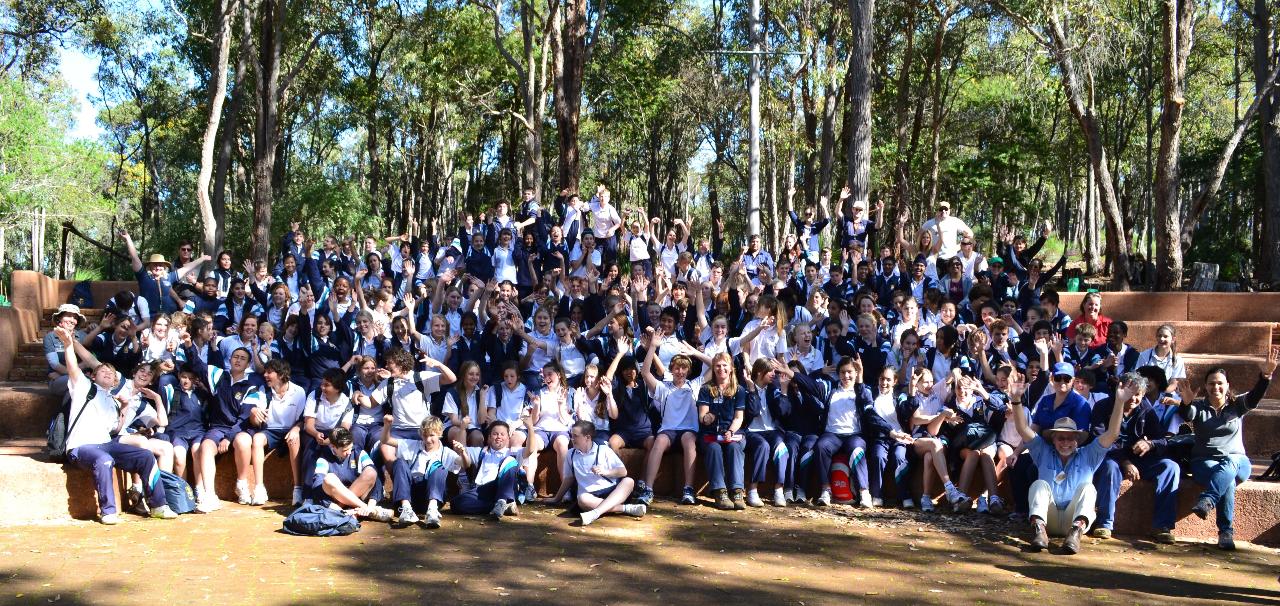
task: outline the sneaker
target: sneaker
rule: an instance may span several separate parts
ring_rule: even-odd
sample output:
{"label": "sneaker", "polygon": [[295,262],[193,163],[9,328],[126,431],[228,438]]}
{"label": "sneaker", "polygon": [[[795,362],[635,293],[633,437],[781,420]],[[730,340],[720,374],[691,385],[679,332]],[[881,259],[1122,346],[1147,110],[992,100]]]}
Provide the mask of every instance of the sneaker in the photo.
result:
{"label": "sneaker", "polygon": [[170,509],[167,505],[163,505],[150,511],[150,518],[169,520],[178,518],[178,514]]}
{"label": "sneaker", "polygon": [[773,495],[772,504],[777,507],[786,507],[789,499],[785,491],[779,487],[775,487]]}
{"label": "sneaker", "polygon": [[793,502],[802,503],[807,501],[808,499],[807,495],[803,487],[797,486],[794,491],[794,497]]}
{"label": "sneaker", "polygon": [[1236,547],[1233,536],[1233,530],[1223,530],[1219,532],[1217,545],[1219,549],[1226,551],[1234,551]]}
{"label": "sneaker", "polygon": [[629,504],[623,506],[623,514],[633,517],[640,518],[645,516],[647,512],[647,506],[640,504]]}
{"label": "sneaker", "polygon": [[196,511],[200,513],[211,513],[220,509],[221,507],[221,501],[215,496],[206,495],[203,500],[198,501],[196,508]]}
{"label": "sneaker", "polygon": [[254,490],[251,505],[263,505],[267,503],[268,499],[267,491],[264,485],[258,485]]}
{"label": "sneaker", "polygon": [[112,513],[114,514],[105,514],[100,517],[100,522],[105,525],[115,525],[120,522],[120,518],[118,514]]}
{"label": "sneaker", "polygon": [[747,506],[745,501],[743,488],[735,488],[732,493],[732,504],[734,510],[745,510]]}
{"label": "sneaker", "polygon": [[1112,538],[1112,530],[1107,528],[1098,527],[1093,529],[1089,532],[1089,536],[1103,540],[1108,540]]}
{"label": "sneaker", "polygon": [[862,508],[870,508],[874,506],[873,498],[872,499],[868,490],[861,490],[858,502],[858,506]]}
{"label": "sneaker", "polygon": [[902,509],[913,509],[915,505],[914,500],[907,498],[909,499],[903,499],[901,505]]}
{"label": "sneaker", "polygon": [[1176,544],[1176,536],[1168,529],[1156,529],[1152,536],[1153,540],[1158,543],[1165,544]]}
{"label": "sneaker", "polygon": [[491,510],[490,517],[495,521],[500,522],[506,511],[507,507],[507,500],[499,499]]}
{"label": "sneaker", "polygon": [[419,521],[419,517],[413,509],[412,506],[406,503],[401,505],[398,513],[397,520],[398,524],[406,526],[414,524]]}
{"label": "sneaker", "polygon": [[971,499],[970,497],[961,491],[953,484],[948,484],[945,489],[946,493],[946,497],[953,507],[958,507],[963,504],[967,504]]}
{"label": "sneaker", "polygon": [[1072,555],[1079,553],[1081,537],[1083,533],[1083,527],[1073,524],[1069,530],[1063,543],[1063,548],[1065,554]]}
{"label": "sneaker", "polygon": [[877,498],[873,497],[870,502],[871,507],[880,508],[884,506],[884,500],[881,498]]}
{"label": "sneaker", "polygon": [[692,505],[696,504],[695,490],[690,486],[685,486],[682,491],[682,495],[680,499],[680,504],[688,505]]}
{"label": "sneaker", "polygon": [[253,495],[248,485],[247,481],[237,481],[235,487],[235,494],[237,499],[237,503],[243,505],[248,505],[252,503]]}
{"label": "sneaker", "polygon": [[981,496],[977,498],[977,502],[976,509],[977,513],[982,514],[988,513],[988,501],[987,497]]}
{"label": "sneaker", "polygon": [[441,513],[437,510],[429,510],[426,515],[426,519],[425,524],[428,529],[438,529],[441,525]]}
{"label": "sneaker", "polygon": [[637,502],[646,506],[652,503],[654,495],[652,488],[642,481],[638,483],[638,495],[636,499]]}
{"label": "sneaker", "polygon": [[759,495],[758,490],[753,489],[746,495],[745,505],[752,507],[761,507],[765,504]]}
{"label": "sneaker", "polygon": [[723,510],[732,510],[735,508],[733,502],[730,498],[727,489],[719,489],[715,491],[715,504],[718,509]]}
{"label": "sneaker", "polygon": [[593,509],[592,511],[581,512],[580,517],[582,526],[587,526],[591,524],[599,518],[599,514],[595,513]]}
{"label": "sneaker", "polygon": [[823,507],[831,505],[832,500],[831,493],[829,489],[823,489],[816,501],[816,505]]}
{"label": "sneaker", "polygon": [[294,486],[292,493],[292,505],[296,506],[301,504],[303,499],[303,491],[301,486]]}
{"label": "sneaker", "polygon": [[392,521],[392,510],[375,505],[368,508],[366,512],[365,517],[371,520],[379,522],[384,522],[388,523]]}
{"label": "sneaker", "polygon": [[920,503],[920,507],[921,511],[927,513],[931,513],[935,511],[934,503],[932,498],[927,496],[922,496]]}
{"label": "sneaker", "polygon": [[997,496],[991,496],[988,500],[988,509],[991,514],[997,516],[1003,515],[1005,512],[1004,504],[1001,498]]}
{"label": "sneaker", "polygon": [[1044,522],[1037,520],[1033,520],[1034,530],[1033,537],[1030,543],[1031,550],[1038,552],[1047,548],[1049,544],[1047,529]]}
{"label": "sneaker", "polygon": [[1201,497],[1191,511],[1196,515],[1203,520],[1207,518],[1210,512],[1214,509],[1215,505],[1214,501],[1207,497]]}
{"label": "sneaker", "polygon": [[197,503],[201,502],[205,500],[207,496],[203,487],[204,486],[198,486],[194,488],[194,492]]}
{"label": "sneaker", "polygon": [[537,498],[537,494],[536,490],[532,484],[528,484],[525,488],[522,494],[525,503],[529,503],[534,502]]}
{"label": "sneaker", "polygon": [[520,511],[518,502],[512,501],[507,504],[504,516],[519,516]]}

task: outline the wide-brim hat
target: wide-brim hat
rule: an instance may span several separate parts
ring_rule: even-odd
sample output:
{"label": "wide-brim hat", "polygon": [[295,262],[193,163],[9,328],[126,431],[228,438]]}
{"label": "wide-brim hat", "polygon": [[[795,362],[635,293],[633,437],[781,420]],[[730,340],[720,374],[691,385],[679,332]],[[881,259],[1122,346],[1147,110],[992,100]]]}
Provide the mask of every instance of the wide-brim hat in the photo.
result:
{"label": "wide-brim hat", "polygon": [[52,317],[54,324],[57,324],[61,317],[65,315],[74,315],[78,321],[78,325],[85,323],[87,320],[85,316],[81,313],[80,308],[75,304],[61,304]]}
{"label": "wide-brim hat", "polygon": [[1052,441],[1055,433],[1060,434],[1064,433],[1073,435],[1077,442],[1083,442],[1088,436],[1088,432],[1078,429],[1074,420],[1068,417],[1063,417],[1055,422],[1052,428],[1043,431],[1043,435],[1046,440]]}
{"label": "wide-brim hat", "polygon": [[160,265],[169,266],[169,263],[162,254],[157,253],[149,256],[145,264],[145,265],[149,267],[155,265]]}

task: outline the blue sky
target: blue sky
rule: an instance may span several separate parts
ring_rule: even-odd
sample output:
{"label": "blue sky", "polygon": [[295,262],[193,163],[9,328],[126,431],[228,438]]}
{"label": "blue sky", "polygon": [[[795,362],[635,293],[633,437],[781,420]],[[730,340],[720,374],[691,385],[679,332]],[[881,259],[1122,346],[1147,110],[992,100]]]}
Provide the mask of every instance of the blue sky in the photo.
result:
{"label": "blue sky", "polygon": [[61,75],[75,93],[75,98],[79,105],[74,125],[69,135],[69,139],[97,139],[102,131],[96,121],[98,109],[91,100],[100,97],[96,76],[99,61],[98,57],[84,54],[80,49],[64,48],[60,50],[60,69]]}

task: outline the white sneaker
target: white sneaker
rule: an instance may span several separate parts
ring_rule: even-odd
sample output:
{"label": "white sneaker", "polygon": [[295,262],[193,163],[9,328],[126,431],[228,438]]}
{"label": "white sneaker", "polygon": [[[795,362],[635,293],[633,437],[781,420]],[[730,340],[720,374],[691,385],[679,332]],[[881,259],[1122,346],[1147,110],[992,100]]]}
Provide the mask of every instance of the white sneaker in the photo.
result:
{"label": "white sneaker", "polygon": [[426,517],[426,528],[435,529],[441,527],[441,513],[436,509],[432,509],[427,512]]}
{"label": "white sneaker", "polygon": [[953,484],[948,484],[945,489],[947,500],[955,507],[967,502],[970,501],[970,497],[961,491]]}
{"label": "white sneaker", "polygon": [[420,519],[409,504],[404,504],[399,508],[398,523],[402,525],[411,525],[417,523]]}
{"label": "white sneaker", "polygon": [[118,514],[112,513],[114,514],[105,514],[100,517],[100,522],[105,525],[115,525],[120,522],[120,518]]}
{"label": "white sneaker", "polygon": [[647,507],[642,504],[628,504],[623,506],[623,514],[633,517],[640,518],[646,515],[647,511]]}
{"label": "white sneaker", "polygon": [[392,510],[375,505],[368,508],[365,517],[371,520],[379,522],[390,522],[392,519]]}
{"label": "white sneaker", "polygon": [[795,502],[796,500],[795,496],[795,492],[792,488],[788,488],[784,490],[784,497],[787,502]]}
{"label": "white sneaker", "polygon": [[235,494],[237,499],[237,503],[243,505],[248,505],[252,504],[253,498],[253,494],[249,487],[247,481],[237,481],[235,487]]}
{"label": "white sneaker", "polygon": [[922,512],[931,513],[935,511],[934,503],[932,498],[927,496],[922,496],[920,503],[920,508]]}
{"label": "white sneaker", "polygon": [[884,500],[881,498],[874,498],[874,496],[871,500],[871,506],[876,508],[880,508],[884,506]]}
{"label": "white sneaker", "polygon": [[294,486],[292,493],[292,505],[296,506],[302,503],[303,497],[303,492],[301,486]]}
{"label": "white sneaker", "polygon": [[254,489],[251,505],[265,505],[268,501],[268,495],[264,485],[259,485]]}
{"label": "white sneaker", "polygon": [[902,509],[913,509],[915,505],[914,501],[911,499],[903,499],[902,504]]}
{"label": "white sneaker", "polygon": [[831,493],[829,489],[824,489],[820,494],[816,502],[817,506],[823,506],[823,507],[831,505],[832,500]]}
{"label": "white sneaker", "polygon": [[197,503],[196,511],[200,513],[211,513],[220,509],[221,507],[221,501],[215,496],[205,495],[205,497]]}
{"label": "white sneaker", "polygon": [[197,503],[199,503],[206,500],[206,496],[203,486],[198,486],[194,488],[194,492]]}
{"label": "white sneaker", "polygon": [[167,505],[162,505],[162,506],[152,509],[150,513],[150,518],[169,520],[178,518],[178,514],[170,509]]}
{"label": "white sneaker", "polygon": [[868,490],[861,490],[859,497],[858,506],[864,508],[871,508],[873,505],[873,501]]}
{"label": "white sneaker", "polygon": [[983,496],[977,497],[977,504],[976,509],[977,513],[988,513],[988,502],[987,497]]}
{"label": "white sneaker", "polygon": [[762,507],[764,504],[759,495],[758,490],[752,488],[747,495],[745,501],[748,506],[755,507]]}
{"label": "white sneaker", "polygon": [[786,507],[789,500],[784,490],[780,487],[775,487],[773,495],[772,504],[777,507]]}

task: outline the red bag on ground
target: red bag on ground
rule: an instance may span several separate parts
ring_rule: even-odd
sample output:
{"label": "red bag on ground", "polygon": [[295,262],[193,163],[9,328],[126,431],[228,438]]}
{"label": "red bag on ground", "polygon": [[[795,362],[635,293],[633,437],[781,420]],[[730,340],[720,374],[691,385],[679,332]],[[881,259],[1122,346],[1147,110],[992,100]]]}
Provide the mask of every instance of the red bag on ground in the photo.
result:
{"label": "red bag on ground", "polygon": [[829,480],[831,491],[832,501],[836,503],[848,503],[854,500],[850,482],[850,469],[848,463],[848,456],[843,453],[833,457]]}

